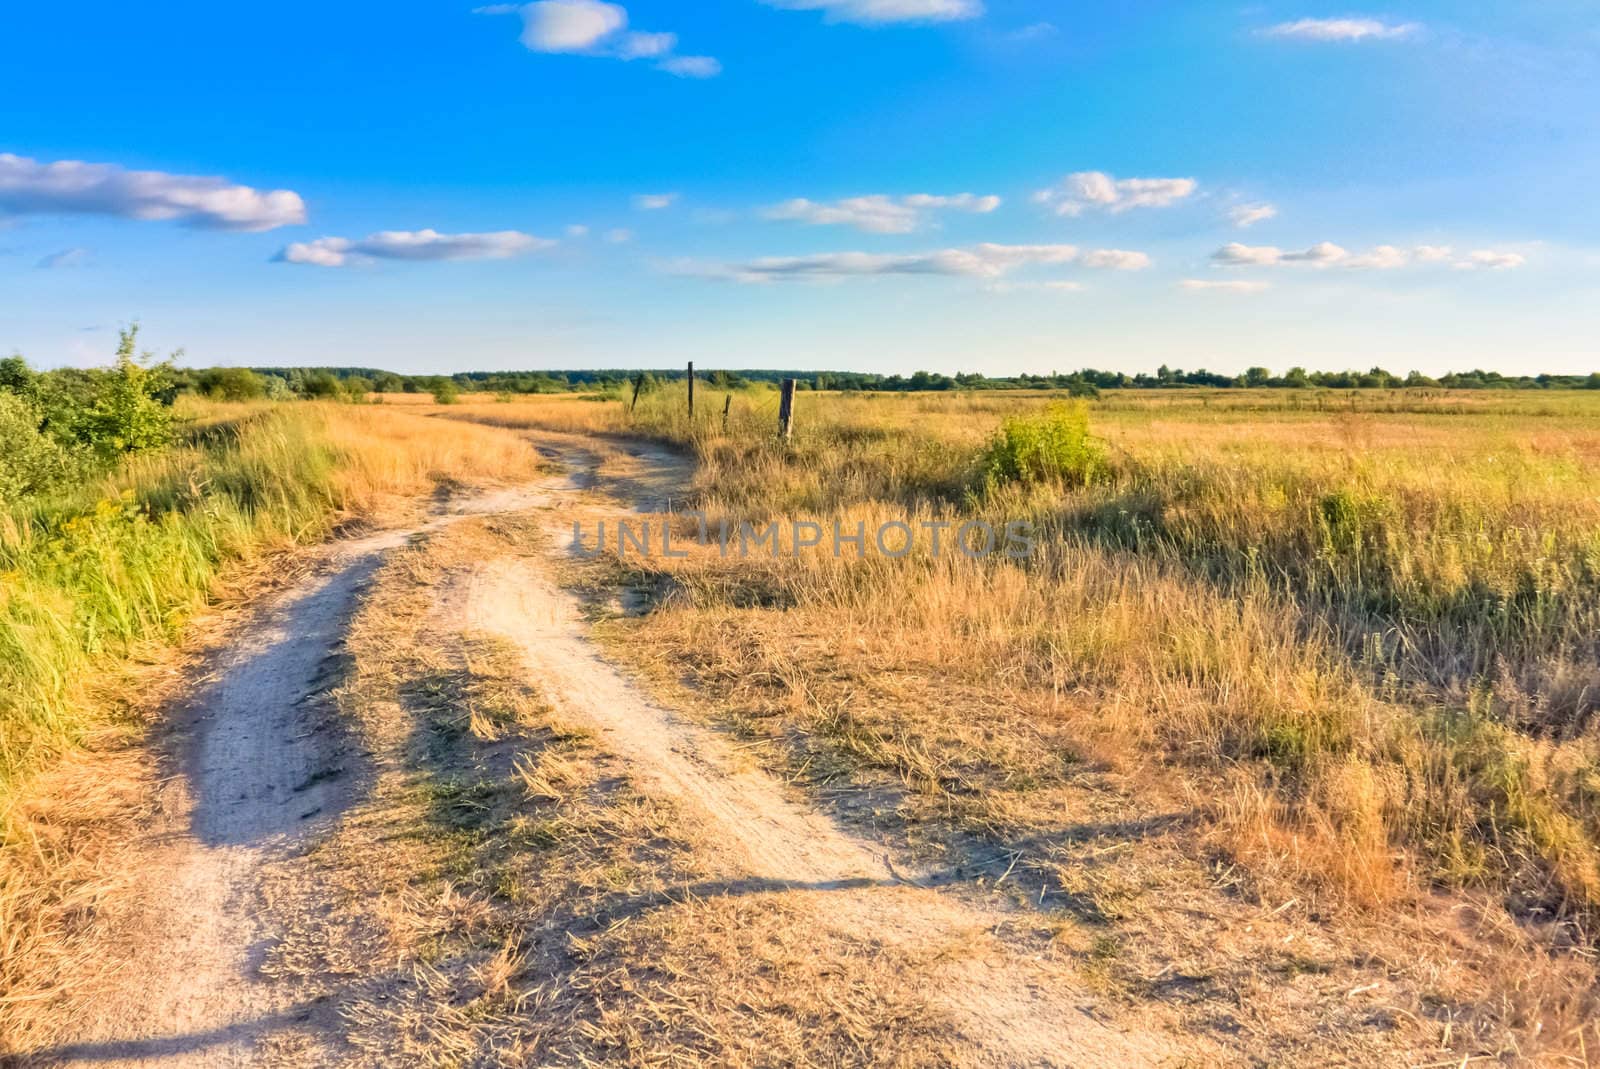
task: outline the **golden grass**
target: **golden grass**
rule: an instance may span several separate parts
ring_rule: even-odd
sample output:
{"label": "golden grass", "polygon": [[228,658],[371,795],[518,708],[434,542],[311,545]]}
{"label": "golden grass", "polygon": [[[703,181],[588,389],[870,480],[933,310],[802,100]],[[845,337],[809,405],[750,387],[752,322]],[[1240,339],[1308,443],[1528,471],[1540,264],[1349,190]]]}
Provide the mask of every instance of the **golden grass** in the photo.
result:
{"label": "golden grass", "polygon": [[[714,553],[613,562],[611,579],[669,595],[648,615],[621,623],[618,654],[697,683],[725,716],[765,737],[806,740],[789,758],[790,774],[888,774],[910,793],[901,810],[1005,842],[1062,827],[1038,785],[1061,781],[1062,758],[1099,762],[1153,794],[1176,789],[1197,801],[1212,847],[1266,879],[1284,879],[1329,907],[1395,911],[1440,889],[1485,899],[1554,950],[1592,945],[1600,908],[1600,564],[1600,398],[1584,393],[1289,395],[1260,391],[1111,394],[1092,407],[1092,427],[1110,458],[1109,472],[1088,486],[983,487],[978,459],[1002,418],[1043,410],[1048,396],[800,394],[796,439],[779,444],[771,391],[736,392],[724,432],[722,395],[705,388],[694,423],[670,388],[627,406],[556,397],[458,409],[449,416],[515,427],[652,437],[690,448],[700,463],[692,504],[716,520],[859,522],[1030,518],[1042,532],[1040,553],[1025,564],[928,556],[723,560]],[[1535,972],[1549,980],[1495,1019],[1493,1043],[1571,1032],[1588,1018],[1581,959]]]}

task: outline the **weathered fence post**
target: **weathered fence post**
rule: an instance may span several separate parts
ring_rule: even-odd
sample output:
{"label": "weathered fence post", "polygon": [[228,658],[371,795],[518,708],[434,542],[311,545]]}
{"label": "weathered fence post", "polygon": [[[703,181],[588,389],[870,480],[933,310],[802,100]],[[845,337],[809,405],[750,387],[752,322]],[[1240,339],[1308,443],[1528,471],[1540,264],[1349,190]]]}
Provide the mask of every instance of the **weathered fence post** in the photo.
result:
{"label": "weathered fence post", "polygon": [[637,404],[644,380],[645,376],[643,371],[636,376],[630,409],[630,412],[636,410]]}
{"label": "weathered fence post", "polygon": [[688,394],[688,414],[691,422],[694,416],[695,384],[694,366],[693,362],[689,362],[687,374]]}
{"label": "weathered fence post", "polygon": [[787,440],[792,437],[794,412],[794,403],[797,384],[796,379],[790,378],[782,381],[779,415],[779,432],[782,439]]}
{"label": "weathered fence post", "polygon": [[722,431],[725,435],[728,430],[732,399],[731,393],[726,396],[725,403],[722,415]]}

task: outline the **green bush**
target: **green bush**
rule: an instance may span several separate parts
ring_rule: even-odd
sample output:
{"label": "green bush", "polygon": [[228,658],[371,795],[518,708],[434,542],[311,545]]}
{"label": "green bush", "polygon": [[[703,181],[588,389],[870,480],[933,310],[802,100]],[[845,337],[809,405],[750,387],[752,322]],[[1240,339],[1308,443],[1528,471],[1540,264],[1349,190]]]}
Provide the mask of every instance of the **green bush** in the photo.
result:
{"label": "green bush", "polygon": [[1041,415],[1015,417],[1006,420],[983,454],[981,468],[982,477],[987,485],[1053,483],[1065,486],[1085,486],[1105,472],[1105,454],[1090,437],[1087,405],[1080,403],[1053,405]]}
{"label": "green bush", "polygon": [[101,455],[110,456],[162,447],[170,443],[173,435],[173,414],[167,398],[171,363],[147,366],[151,354],[136,355],[137,326],[121,332],[116,362],[104,379],[92,406],[80,424],[79,436]]}
{"label": "green bush", "polygon": [[65,482],[79,469],[76,456],[40,431],[41,416],[29,403],[11,393],[0,390],[0,506],[19,502],[23,496],[48,491]]}
{"label": "green bush", "polygon": [[459,388],[454,381],[446,379],[436,383],[431,391],[437,404],[444,405],[449,405],[457,403],[460,393]]}
{"label": "green bush", "polygon": [[260,399],[265,393],[266,388],[261,377],[247,368],[209,368],[198,373],[197,388],[203,395],[215,400],[239,402]]}

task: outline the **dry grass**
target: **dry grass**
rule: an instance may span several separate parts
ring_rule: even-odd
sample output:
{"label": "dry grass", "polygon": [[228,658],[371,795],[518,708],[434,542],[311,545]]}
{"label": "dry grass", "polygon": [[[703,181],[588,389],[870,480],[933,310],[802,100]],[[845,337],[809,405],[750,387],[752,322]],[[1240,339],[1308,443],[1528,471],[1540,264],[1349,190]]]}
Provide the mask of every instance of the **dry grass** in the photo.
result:
{"label": "dry grass", "polygon": [[[1415,914],[1419,918],[1388,951],[1403,969],[1407,946],[1427,948],[1408,975],[1441,968],[1452,980],[1411,1007],[1451,1018],[1449,1042],[1469,1054],[1576,1050],[1593,1014],[1592,927],[1600,912],[1596,634],[1600,632],[1600,440],[1587,394],[1297,397],[1254,393],[1109,397],[1092,412],[1111,470],[1087,488],[1040,485],[985,492],[976,476],[980,451],[1004,414],[1042,408],[1045,398],[990,395],[887,397],[801,396],[801,431],[787,448],[774,440],[767,393],[737,394],[726,434],[717,402],[692,426],[667,391],[645,400],[632,419],[622,407],[555,397],[450,413],[503,426],[656,437],[692,448],[700,464],[692,503],[713,518],[818,522],[1030,517],[1044,530],[1040,553],[1025,566],[945,558],[729,560],[702,551],[681,562],[631,557],[589,583],[634,585],[655,611],[614,623],[618,655],[694,683],[716,715],[757,736],[781,741],[776,764],[823,790],[876,783],[892,792],[891,815],[917,835],[950,827],[998,846],[1046,841],[1083,822],[1060,806],[1083,799],[1065,787],[1088,772],[1121,784],[1158,812],[1166,799],[1200,831],[1188,840],[1249,875],[1242,892],[1364,925]],[[1455,916],[1434,891],[1471,904],[1466,953],[1448,967]]]}
{"label": "dry grass", "polygon": [[[343,710],[362,727],[380,770],[367,800],[279,878],[278,902],[307,904],[268,962],[268,973],[334,1006],[354,1064],[497,1065],[645,1064],[848,1065],[966,1064],[970,1056],[914,988],[908,964],[867,938],[821,937],[779,890],[742,888],[707,869],[673,809],[634,791],[623,768],[594,741],[553,720],[534,682],[517,678],[517,662],[490,640],[461,635],[440,608],[452,576],[531,537],[512,521],[490,521],[481,528],[466,524],[399,555],[385,567],[351,632],[352,676],[338,695]],[[283,1037],[284,1059],[305,1058],[307,1048]]]}

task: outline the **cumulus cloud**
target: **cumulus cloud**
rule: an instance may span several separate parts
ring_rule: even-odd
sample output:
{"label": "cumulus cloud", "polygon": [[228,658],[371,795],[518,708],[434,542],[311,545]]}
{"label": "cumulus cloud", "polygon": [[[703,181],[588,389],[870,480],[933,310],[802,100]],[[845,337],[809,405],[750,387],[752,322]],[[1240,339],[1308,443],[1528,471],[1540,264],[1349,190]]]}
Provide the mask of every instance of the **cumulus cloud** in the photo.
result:
{"label": "cumulus cloud", "polygon": [[1211,292],[1231,294],[1255,294],[1271,289],[1270,283],[1257,281],[1226,281],[1187,279],[1179,283],[1181,289],[1193,292]]}
{"label": "cumulus cloud", "polygon": [[1269,37],[1327,42],[1354,42],[1403,38],[1415,34],[1421,27],[1416,23],[1388,23],[1374,18],[1306,18],[1276,25],[1262,32]]}
{"label": "cumulus cloud", "polygon": [[805,256],[764,258],[751,261],[707,267],[690,264],[680,265],[680,272],[744,282],[764,282],[806,280],[834,280],[851,277],[897,275],[966,277],[996,280],[1024,268],[1075,264],[1110,269],[1137,269],[1150,263],[1144,254],[1113,250],[1096,250],[1085,253],[1076,246],[1061,244],[1037,245],[1009,245],[987,243],[961,248],[950,248],[915,254],[880,254],[857,252],[828,253]]}
{"label": "cumulus cloud", "polygon": [[1231,209],[1228,214],[1233,224],[1241,229],[1245,229],[1277,217],[1279,212],[1276,206],[1266,203],[1256,203],[1237,206]]}
{"label": "cumulus cloud", "polygon": [[91,256],[89,250],[82,248],[70,248],[46,256],[37,262],[36,267],[45,270],[83,267],[90,262]]}
{"label": "cumulus cloud", "polygon": [[263,231],[306,222],[305,204],[298,194],[286,190],[264,191],[231,183],[222,178],[179,175],[155,171],[129,171],[115,165],[73,161],[45,162],[0,152],[0,215],[75,213],[108,215],[141,220],[174,220],[206,228],[243,231]]}
{"label": "cumulus cloud", "polygon": [[1139,178],[1119,179],[1102,172],[1082,172],[1069,175],[1059,186],[1040,191],[1034,195],[1034,202],[1049,206],[1059,215],[1075,217],[1090,209],[1106,210],[1115,213],[1146,207],[1166,207],[1190,197],[1198,188],[1197,180],[1189,178]]}
{"label": "cumulus cloud", "polygon": [[1346,259],[1349,255],[1348,251],[1330,242],[1323,242],[1301,252],[1287,252],[1274,246],[1248,246],[1241,243],[1230,243],[1213,254],[1212,261],[1225,266],[1268,266],[1301,263],[1323,266],[1334,264]]}
{"label": "cumulus cloud", "polygon": [[679,193],[671,193],[641,194],[633,197],[633,205],[637,211],[657,211],[664,210],[672,206],[679,198]]}
{"label": "cumulus cloud", "polygon": [[654,60],[658,69],[681,77],[710,78],[722,72],[721,63],[712,57],[675,55],[679,37],[674,33],[629,31],[629,14],[622,6],[597,0],[536,0],[522,5],[498,4],[475,9],[478,14],[495,15],[519,14],[523,21],[522,44],[531,51],[548,54],[574,54],[611,58],[625,61]]}
{"label": "cumulus cloud", "polygon": [[623,228],[617,228],[609,230],[604,236],[604,239],[607,243],[616,245],[627,244],[633,240],[634,236],[633,231]]}
{"label": "cumulus cloud", "polygon": [[1105,249],[1088,252],[1082,258],[1082,264],[1088,268],[1128,271],[1142,270],[1151,266],[1151,259],[1146,253],[1123,250]]}
{"label": "cumulus cloud", "polygon": [[824,203],[802,198],[790,200],[766,209],[762,213],[765,219],[802,222],[811,225],[847,225],[867,233],[900,234],[913,232],[925,224],[932,213],[942,210],[952,210],[986,215],[999,208],[1002,202],[998,196],[978,196],[968,192],[949,196],[915,194],[898,198],[886,195],[871,195]]}
{"label": "cumulus cloud", "polygon": [[288,245],[274,259],[281,262],[331,267],[343,267],[379,259],[419,261],[505,259],[555,245],[554,241],[515,231],[480,233],[446,234],[430,229],[417,231],[383,231],[358,240],[336,237],[328,237]]}
{"label": "cumulus cloud", "polygon": [[981,17],[985,9],[981,0],[762,0],[770,6],[796,10],[819,10],[825,13],[827,21],[871,25],[878,25],[900,22],[930,22],[963,20]]}
{"label": "cumulus cloud", "polygon": [[1477,251],[1459,260],[1449,246],[1422,245],[1407,249],[1389,244],[1378,245],[1366,253],[1355,255],[1334,243],[1324,242],[1301,252],[1287,252],[1274,246],[1249,246],[1239,243],[1230,243],[1212,255],[1213,263],[1228,267],[1269,266],[1304,264],[1323,267],[1338,266],[1353,270],[1396,270],[1413,266],[1452,263],[1459,269],[1509,269],[1523,266],[1527,260],[1522,254],[1484,250]]}

